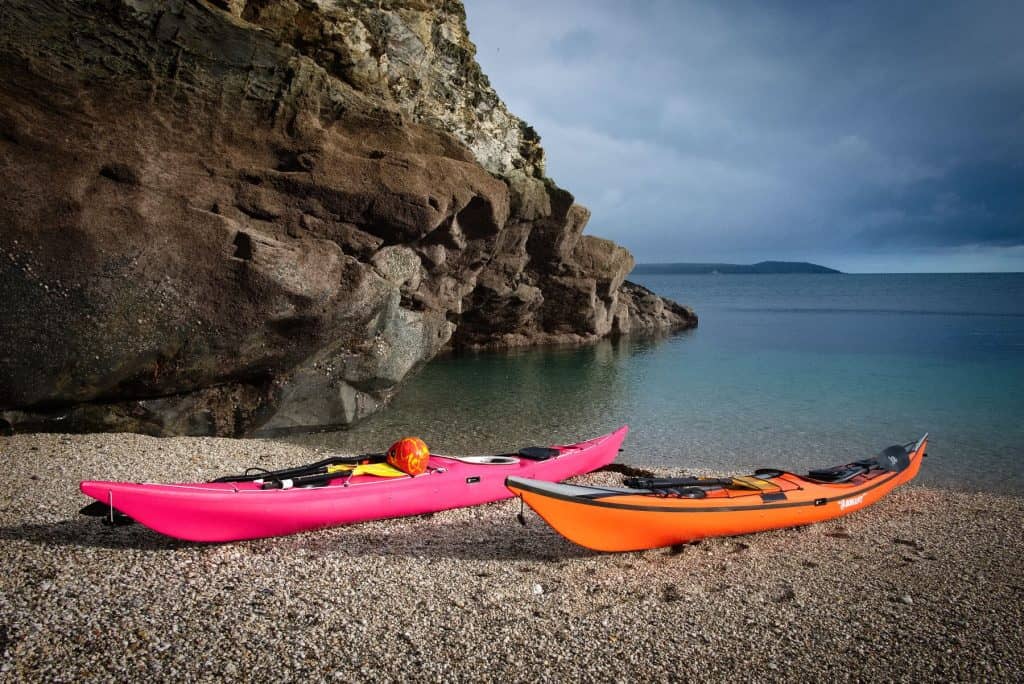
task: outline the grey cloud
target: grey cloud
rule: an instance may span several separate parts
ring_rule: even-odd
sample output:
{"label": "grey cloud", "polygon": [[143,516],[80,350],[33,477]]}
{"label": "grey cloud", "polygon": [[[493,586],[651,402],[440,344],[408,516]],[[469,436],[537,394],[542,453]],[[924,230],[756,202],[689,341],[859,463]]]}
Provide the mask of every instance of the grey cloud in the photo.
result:
{"label": "grey cloud", "polygon": [[1024,43],[1017,34],[1024,23],[1024,5],[1017,3],[798,3],[566,2],[466,0],[469,23],[483,67],[511,109],[535,125],[548,152],[550,174],[593,210],[592,231],[624,243],[642,260],[727,260],[732,254],[780,258],[813,253],[827,259],[888,260],[886,254],[911,247],[943,252],[954,266],[960,250],[1006,248],[1024,244]]}

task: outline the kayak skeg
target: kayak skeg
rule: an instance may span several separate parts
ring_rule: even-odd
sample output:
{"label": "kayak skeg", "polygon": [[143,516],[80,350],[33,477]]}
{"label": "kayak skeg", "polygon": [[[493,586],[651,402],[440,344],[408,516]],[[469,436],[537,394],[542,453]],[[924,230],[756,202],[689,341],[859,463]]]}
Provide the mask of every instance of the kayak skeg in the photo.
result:
{"label": "kayak skeg", "polygon": [[873,504],[896,487],[916,477],[927,451],[927,434],[915,442],[887,448],[876,457],[833,468],[812,471],[804,476],[776,469],[760,469],[751,476],[719,479],[683,478],[627,478],[625,487],[592,487],[540,482],[513,476],[508,478],[505,485],[543,518],[551,527],[572,542],[597,551],[633,551],[689,543],[706,537],[729,536],[804,525],[839,517]]}
{"label": "kayak skeg", "polygon": [[127,517],[162,534],[189,541],[222,542],[284,535],[321,528],[376,519],[423,514],[495,501],[513,497],[503,482],[511,475],[541,480],[560,480],[591,471],[613,462],[628,431],[627,425],[612,433],[581,443],[543,448],[529,447],[514,455],[457,457],[430,455],[426,473],[414,476],[382,477],[371,474],[339,473],[337,478],[309,487],[264,488],[260,481],[230,481],[172,484],[82,481],[79,490],[107,507],[112,523]]}

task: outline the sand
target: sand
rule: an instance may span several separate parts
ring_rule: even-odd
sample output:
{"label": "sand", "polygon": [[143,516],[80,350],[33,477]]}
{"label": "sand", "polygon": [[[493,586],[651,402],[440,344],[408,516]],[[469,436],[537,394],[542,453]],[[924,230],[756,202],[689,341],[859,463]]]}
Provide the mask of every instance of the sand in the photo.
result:
{"label": "sand", "polygon": [[[108,527],[76,513],[87,500],[76,491],[79,479],[179,480],[206,479],[255,464],[274,467],[316,460],[324,453],[279,442],[107,435],[34,435],[0,438],[0,460],[5,466],[0,513],[0,681],[290,679],[484,681],[730,679],[1020,680],[1024,667],[1024,539],[1024,499],[905,486],[869,510],[816,526],[630,554],[596,554],[566,542],[528,510],[526,528],[514,521],[520,505],[513,501],[413,518],[363,524],[282,538],[218,545],[180,543],[138,526]],[[601,472],[580,481],[618,482],[619,476]]]}

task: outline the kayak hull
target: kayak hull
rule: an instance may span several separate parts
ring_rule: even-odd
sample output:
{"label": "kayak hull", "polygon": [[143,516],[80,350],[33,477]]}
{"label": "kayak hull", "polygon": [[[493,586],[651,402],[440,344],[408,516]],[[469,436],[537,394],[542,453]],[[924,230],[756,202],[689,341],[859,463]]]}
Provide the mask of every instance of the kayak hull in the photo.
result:
{"label": "kayak hull", "polygon": [[79,485],[82,492],[153,530],[178,539],[205,542],[222,542],[285,535],[321,528],[377,519],[423,514],[511,498],[512,494],[503,484],[507,477],[516,476],[545,480],[560,480],[602,467],[614,460],[629,429],[625,426],[613,433],[578,444],[553,447],[559,454],[541,462],[518,457],[513,463],[488,464],[432,455],[427,472],[416,477],[386,478],[371,476],[340,477],[323,487],[264,490],[252,482],[164,484],[99,481],[84,481]]}
{"label": "kayak hull", "polygon": [[575,543],[597,551],[632,551],[684,544],[709,537],[732,536],[810,524],[839,517],[871,505],[899,486],[917,476],[928,442],[923,437],[910,453],[907,466],[899,472],[889,472],[858,482],[836,484],[813,482],[792,473],[783,473],[766,481],[778,488],[766,493],[745,492],[718,498],[671,498],[637,490],[573,486],[531,481],[516,477],[508,478],[507,486],[559,533]]}

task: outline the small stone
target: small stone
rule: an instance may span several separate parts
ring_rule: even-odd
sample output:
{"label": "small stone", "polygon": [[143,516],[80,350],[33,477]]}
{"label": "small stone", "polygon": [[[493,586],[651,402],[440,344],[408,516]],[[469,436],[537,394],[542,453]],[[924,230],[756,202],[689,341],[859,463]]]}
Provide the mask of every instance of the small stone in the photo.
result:
{"label": "small stone", "polygon": [[796,596],[795,592],[792,587],[784,586],[777,590],[772,597],[773,601],[778,602],[785,602],[792,601]]}
{"label": "small stone", "polygon": [[533,595],[542,595],[544,592],[544,588],[538,583],[533,585],[532,590]]}
{"label": "small stone", "polygon": [[913,601],[912,597],[908,594],[904,594],[899,597],[900,602],[906,605],[912,605]]}

